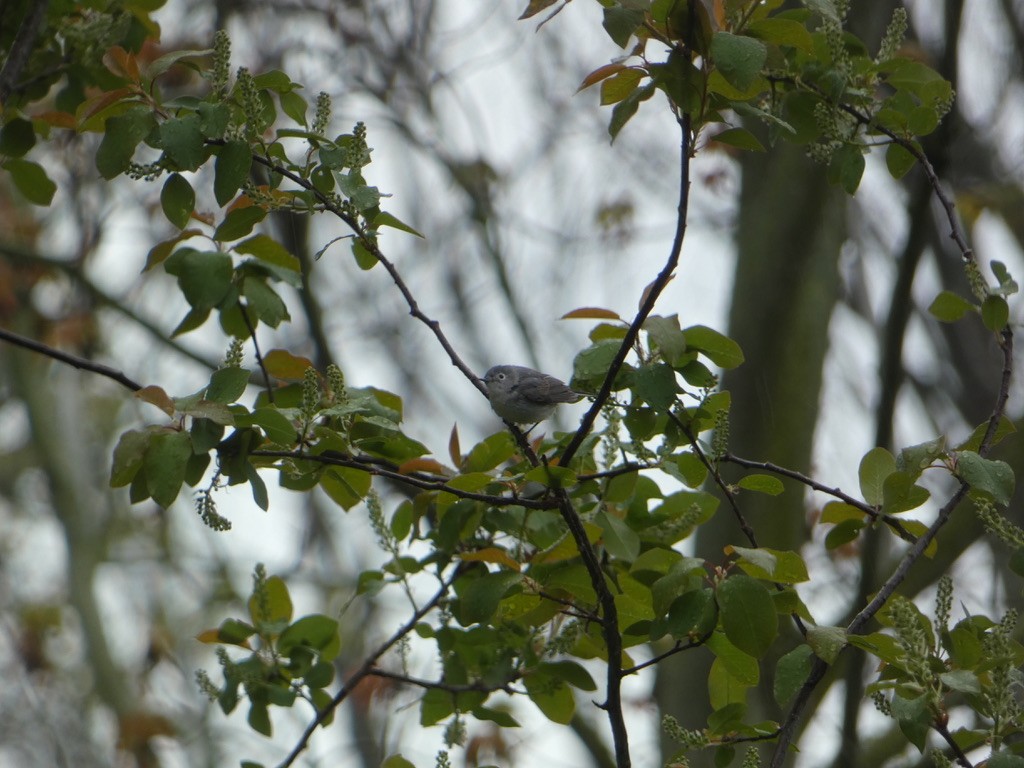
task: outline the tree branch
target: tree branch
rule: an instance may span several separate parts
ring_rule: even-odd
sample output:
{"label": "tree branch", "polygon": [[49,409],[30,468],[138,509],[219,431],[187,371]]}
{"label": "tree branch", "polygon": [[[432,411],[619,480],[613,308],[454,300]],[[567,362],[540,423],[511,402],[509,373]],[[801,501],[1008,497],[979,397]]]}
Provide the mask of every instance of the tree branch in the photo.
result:
{"label": "tree branch", "polygon": [[593,428],[597,416],[609,398],[614,381],[638,337],[641,328],[661,294],[672,278],[679,261],[687,225],[690,179],[690,117],[685,113],[676,117],[681,132],[679,192],[675,235],[666,263],[653,282],[647,287],[639,309],[622,340],[593,403],[584,416],[572,439],[559,458],[559,464],[566,467]]}
{"label": "tree branch", "polygon": [[374,462],[355,457],[346,457],[334,451],[326,452],[322,454],[312,454],[301,451],[267,450],[252,450],[249,455],[259,457],[301,460],[351,468],[427,490],[449,493],[460,498],[473,500],[500,507],[519,506],[531,509],[556,509],[560,502],[549,498],[530,499],[514,496],[500,496],[469,491],[453,487],[447,484],[444,478],[417,472],[404,473],[383,467]]}
{"label": "tree branch", "polygon": [[[966,482],[961,481],[957,489],[938,513],[936,519],[924,534],[911,546],[894,571],[871,600],[851,621],[846,628],[846,634],[859,634],[892,595],[950,517],[955,509],[966,496],[970,487]],[[781,768],[796,731],[796,727],[813,691],[824,676],[829,664],[816,657],[808,677],[798,693],[783,724],[770,763],[771,768]],[[986,431],[978,451],[983,458],[989,454],[998,425],[1004,414],[1008,395],[1013,363],[1012,333],[1008,327],[1002,331],[1000,344],[1004,356],[1000,388]]]}
{"label": "tree branch", "polygon": [[21,74],[33,51],[39,32],[47,11],[49,0],[38,0],[30,4],[18,30],[7,58],[0,73],[0,105],[7,106],[8,99],[15,87],[15,82],[21,79]]}
{"label": "tree branch", "polygon": [[102,364],[62,351],[15,333],[6,329],[0,328],[0,339],[19,347],[41,354],[79,369],[89,371],[107,377],[136,392],[141,390],[143,386],[126,376],[123,372]]}
{"label": "tree branch", "polygon": [[279,764],[278,768],[287,768],[293,764],[308,746],[309,741],[316,729],[322,725],[363,679],[374,672],[378,660],[391,648],[414,629],[417,623],[437,606],[446,596],[459,571],[456,567],[449,578],[442,580],[440,588],[431,600],[415,611],[412,615],[401,627],[364,659],[360,667],[346,679],[340,690],[324,708],[319,711],[284,761]]}
{"label": "tree branch", "polygon": [[799,472],[775,464],[771,462],[760,462],[741,458],[732,454],[727,453],[721,457],[721,461],[732,463],[749,469],[759,469],[793,479],[813,489],[830,495],[854,507],[874,520],[880,520],[884,522],[903,539],[911,543],[916,542],[917,538],[905,528],[899,519],[891,515],[880,512],[872,506],[855,498],[835,487],[829,487]]}

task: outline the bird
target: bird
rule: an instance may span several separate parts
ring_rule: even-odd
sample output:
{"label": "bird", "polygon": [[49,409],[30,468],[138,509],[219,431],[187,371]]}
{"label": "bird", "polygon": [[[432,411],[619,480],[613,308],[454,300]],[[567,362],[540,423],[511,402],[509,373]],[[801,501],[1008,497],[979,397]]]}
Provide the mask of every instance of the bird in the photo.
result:
{"label": "bird", "polygon": [[491,407],[497,415],[510,422],[522,425],[534,425],[550,417],[558,404],[578,402],[583,396],[555,377],[524,366],[510,365],[498,365],[489,369],[483,377]]}

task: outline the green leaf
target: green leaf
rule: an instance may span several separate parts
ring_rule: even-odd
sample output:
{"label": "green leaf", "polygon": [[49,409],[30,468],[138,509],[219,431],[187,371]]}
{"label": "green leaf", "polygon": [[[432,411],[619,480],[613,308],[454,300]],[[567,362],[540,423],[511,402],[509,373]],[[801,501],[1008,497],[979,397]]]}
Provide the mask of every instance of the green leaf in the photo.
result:
{"label": "green leaf", "polygon": [[154,433],[150,431],[130,430],[122,434],[114,450],[111,471],[110,483],[111,487],[123,487],[128,485],[134,478],[143,465],[144,456]]}
{"label": "green leaf", "polygon": [[794,20],[772,17],[754,21],[748,24],[745,30],[748,34],[770,44],[795,48],[808,53],[812,53],[814,48],[814,39],[804,24]]}
{"label": "green leaf", "polygon": [[757,659],[766,652],[778,634],[778,617],[769,592],[763,583],[746,575],[734,575],[720,584],[716,592],[721,614],[721,623],[727,637],[736,647]]}
{"label": "green leaf", "polygon": [[767,46],[756,38],[735,35],[722,31],[714,33],[711,42],[711,52],[715,66],[728,83],[742,91],[751,86],[761,72],[767,57]]}
{"label": "green leaf", "polygon": [[613,142],[626,124],[636,113],[641,102],[647,100],[654,94],[655,86],[652,82],[636,89],[624,99],[614,106],[609,124],[608,131]]}
{"label": "green leaf", "polygon": [[898,470],[886,477],[883,483],[883,495],[882,512],[889,514],[897,514],[917,508],[926,502],[931,495],[928,491],[914,483],[916,475]]}
{"label": "green leaf", "polygon": [[722,659],[714,658],[708,678],[708,692],[711,705],[714,710],[722,710],[731,705],[738,706],[744,705],[749,687],[730,673]]}
{"label": "green leaf", "polygon": [[47,175],[45,171],[41,166],[34,162],[22,159],[9,159],[3,163],[3,168],[11,174],[11,178],[19,192],[31,203],[42,206],[49,206],[56,191],[56,185]]}
{"label": "green leaf", "polygon": [[205,399],[215,402],[228,404],[235,402],[244,392],[251,374],[248,370],[232,366],[215,370],[205,393]]}
{"label": "green leaf", "polygon": [[372,224],[375,229],[385,226],[400,230],[424,239],[426,237],[417,230],[399,219],[395,216],[385,211],[380,211],[374,218]]}
{"label": "green leaf", "polygon": [[272,726],[267,705],[253,701],[250,706],[247,718],[247,722],[253,730],[269,738],[272,736]]}
{"label": "green leaf", "polygon": [[266,263],[289,270],[297,272],[301,271],[301,264],[298,258],[288,251],[282,244],[265,234],[258,234],[234,246],[236,252],[253,256]]}
{"label": "green leaf", "polygon": [[230,618],[223,621],[217,631],[215,641],[244,647],[248,647],[248,640],[252,635],[256,634],[256,629],[249,624],[239,620]]}
{"label": "green leaf", "polygon": [[751,577],[788,584],[802,583],[809,580],[807,569],[803,559],[797,552],[764,548],[748,548],[730,545],[725,551],[738,555],[740,567]]}
{"label": "green leaf", "polygon": [[892,143],[887,147],[885,158],[887,167],[891,176],[895,179],[900,179],[909,172],[917,161],[913,154],[900,144]]}
{"label": "green leaf", "polygon": [[981,312],[983,322],[986,328],[995,333],[1000,332],[1007,324],[1009,317],[1009,309],[1006,300],[1001,296],[991,295],[986,297],[982,305]]}
{"label": "green leaf", "polygon": [[572,692],[566,684],[546,674],[528,674],[523,680],[528,696],[543,714],[551,721],[561,725],[567,725],[571,721],[575,711],[575,700]]}
{"label": "green leaf", "polygon": [[696,325],[683,329],[688,349],[700,352],[716,365],[724,369],[730,369],[738,367],[744,360],[744,356],[739,344],[730,338],[708,327],[701,325]]}
{"label": "green leaf", "polygon": [[737,484],[740,488],[767,494],[773,496],[781,494],[784,490],[784,484],[776,477],[771,475],[754,473],[756,474],[747,475],[740,479]]}
{"label": "green leaf", "polygon": [[619,558],[631,563],[639,554],[641,544],[640,539],[636,532],[621,519],[602,510],[594,518],[594,522],[600,526],[603,532],[602,539],[608,551],[613,557]]}
{"label": "green leaf", "polygon": [[135,152],[136,147],[150,132],[156,125],[154,116],[147,107],[135,107],[121,115],[108,118],[105,125],[104,135],[96,154],[96,166],[104,179],[112,179],[127,170]]}
{"label": "green leaf", "polygon": [[213,239],[219,242],[225,242],[239,239],[249,234],[255,225],[265,218],[267,212],[263,208],[255,205],[235,208],[230,211],[214,232]]}
{"label": "green leaf", "polygon": [[806,681],[812,666],[813,651],[809,645],[802,644],[780,658],[777,664],[773,686],[774,698],[780,707],[785,707]]}
{"label": "green leaf", "polygon": [[826,536],[825,541],[826,549],[832,550],[852,541],[858,537],[865,524],[863,520],[849,519],[841,522],[831,529]]}
{"label": "green leaf", "polygon": [[813,626],[808,629],[807,636],[807,641],[814,653],[828,664],[833,664],[841,651],[847,644],[846,632],[842,627],[822,626]]}
{"label": "green leaf", "polygon": [[928,310],[935,318],[943,322],[955,322],[977,308],[972,304],[960,296],[950,291],[942,291],[934,299]]}
{"label": "green leaf", "polygon": [[899,470],[906,471],[914,477],[918,477],[924,469],[932,465],[936,459],[946,456],[944,436],[928,441],[903,448],[897,458],[896,465]]}
{"label": "green leaf", "polygon": [[463,625],[488,622],[496,612],[501,601],[511,588],[519,584],[523,578],[522,573],[506,572],[490,573],[470,581],[460,594],[458,616]]}
{"label": "green leaf", "polygon": [[369,473],[362,471],[345,467],[329,467],[320,477],[319,485],[332,500],[347,511],[360,502],[370,490],[372,480]]}
{"label": "green leaf", "polygon": [[212,251],[202,252],[189,248],[181,248],[164,261],[166,271],[178,278],[178,282],[186,299],[192,307],[199,311],[212,309],[226,296],[230,288],[233,275],[233,267],[231,257],[226,254]]}
{"label": "green leaf", "polygon": [[515,728],[520,727],[519,723],[509,712],[481,706],[472,709],[471,713],[476,719],[495,723],[502,728]]}
{"label": "green leaf", "polygon": [[340,647],[339,624],[335,619],[317,614],[299,618],[288,626],[281,634],[277,643],[277,651],[285,656],[291,656],[293,650],[299,647],[311,649],[317,653],[321,660],[329,661],[336,657]]}
{"label": "green leaf", "polygon": [[713,135],[713,141],[745,150],[762,152],[766,151],[765,147],[757,137],[749,130],[742,128],[730,128]]}
{"label": "green leaf", "polygon": [[992,755],[985,763],[986,768],[1024,768],[1024,757],[1006,752],[999,752]]}
{"label": "green leaf", "polygon": [[912,699],[906,699],[898,694],[893,696],[891,703],[892,716],[896,718],[905,737],[922,752],[924,751],[927,735],[930,729],[931,721],[931,715],[928,709],[927,697],[922,695]]}
{"label": "green leaf", "polygon": [[21,158],[36,144],[36,135],[31,121],[19,117],[15,117],[7,122],[0,131],[0,154],[10,158]]}
{"label": "green leaf", "polygon": [[965,669],[958,669],[940,673],[939,678],[944,685],[950,689],[969,694],[982,694],[982,688],[977,676],[973,671]]}
{"label": "green leaf", "polygon": [[184,229],[188,224],[195,206],[195,193],[190,183],[179,174],[175,173],[169,176],[163,186],[161,193],[161,204],[164,214],[170,222],[180,229]]}
{"label": "green leaf", "polygon": [[204,102],[199,104],[196,109],[199,116],[199,124],[203,136],[210,139],[218,139],[222,138],[229,124],[231,115],[228,105],[221,103],[212,104]]}
{"label": "green leaf", "polygon": [[686,353],[686,338],[681,329],[677,314],[665,317],[659,316],[649,316],[642,326],[647,333],[652,347],[660,352],[663,359],[671,365],[680,364]]}
{"label": "green leaf", "polygon": [[601,83],[600,94],[600,104],[604,106],[620,102],[636,89],[645,74],[642,70],[634,68],[627,68],[606,79]]}
{"label": "green leaf", "polygon": [[153,499],[161,506],[165,508],[170,506],[177,496],[184,481],[187,465],[192,453],[191,439],[187,432],[169,431],[153,435],[146,450],[143,462],[148,490]]}
{"label": "green leaf", "polygon": [[713,629],[717,618],[717,607],[713,596],[713,592],[709,587],[685,593],[671,603],[665,625],[666,630],[674,637],[679,638],[687,637],[693,639],[707,634]]}
{"label": "green leaf", "polygon": [[206,160],[206,149],[199,116],[191,115],[186,117],[173,119],[161,123],[159,130],[161,145],[165,153],[178,168],[185,170],[195,170]]}
{"label": "green leaf", "polygon": [[454,713],[454,694],[438,689],[428,689],[421,701],[420,726],[427,727],[434,725],[450,715]]}
{"label": "green leaf", "polygon": [[989,495],[998,503],[1004,506],[1008,506],[1013,495],[1015,484],[1014,471],[1005,461],[985,459],[973,451],[963,451],[958,454],[956,467],[958,476],[975,490]]}
{"label": "green leaf", "polygon": [[279,99],[283,112],[296,123],[300,125],[306,125],[306,118],[307,102],[297,91],[287,91],[279,94]]}
{"label": "green leaf", "polygon": [[643,11],[617,7],[604,8],[602,25],[609,36],[620,48],[625,48],[634,32],[644,21]]}
{"label": "green leaf", "polygon": [[516,452],[516,446],[512,437],[506,429],[490,436],[473,447],[464,461],[463,470],[467,472],[485,472],[493,469],[508,460]]}
{"label": "green leaf", "polygon": [[840,185],[848,195],[852,195],[856,192],[865,169],[866,163],[863,151],[859,145],[844,145],[834,152],[827,170],[827,177],[830,183]]}
{"label": "green leaf", "polygon": [[415,764],[405,758],[399,753],[387,757],[381,764],[380,768],[416,768]]}
{"label": "green leaf", "polygon": [[219,149],[215,163],[214,195],[219,206],[223,206],[233,199],[235,195],[248,178],[252,162],[252,155],[249,146],[243,141],[229,141]]}
{"label": "green leaf", "polygon": [[261,427],[269,440],[280,445],[291,445],[297,440],[297,430],[293,423],[285,414],[273,407],[256,408],[248,417],[248,420],[241,418],[236,418],[236,423],[239,427],[254,425]]}
{"label": "green leaf", "polygon": [[539,667],[554,678],[559,679],[580,690],[591,692],[597,690],[597,685],[590,674],[583,666],[575,661],[562,661],[546,663]]}
{"label": "green leaf", "polygon": [[[969,438],[956,447],[958,451],[968,450],[976,452],[979,450],[983,440],[988,430],[989,423],[986,421],[976,427]],[[991,442],[993,446],[997,444],[1008,435],[1016,432],[1016,428],[1013,422],[1004,415],[999,421]]]}
{"label": "green leaf", "polygon": [[885,478],[896,470],[896,459],[886,448],[876,447],[867,453],[861,460],[858,472],[861,492],[866,502],[874,507],[883,504],[883,486]]}
{"label": "green leaf", "polygon": [[665,363],[650,363],[642,366],[636,370],[634,389],[637,396],[659,410],[668,411],[676,400],[677,395],[680,391],[675,372],[671,366]]}
{"label": "green leaf", "polygon": [[[708,469],[698,456],[690,451],[676,455],[674,462],[675,469],[679,471],[677,477],[690,488],[698,488],[706,480],[708,473]],[[666,472],[673,465],[668,464],[666,468]]]}
{"label": "green leaf", "polygon": [[248,307],[255,312],[257,319],[269,326],[275,328],[279,326],[281,322],[290,318],[286,305],[279,295],[270,287],[265,279],[248,275],[242,280],[241,293],[246,297]]}
{"label": "green leaf", "polygon": [[1002,296],[1009,296],[1017,293],[1019,287],[1010,274],[1004,263],[997,260],[991,260],[990,267],[999,284],[999,288],[994,292]]}
{"label": "green leaf", "polygon": [[361,240],[353,239],[351,246],[352,252],[356,262],[360,269],[367,271],[373,268],[378,262],[377,256],[370,250],[366,246]]}
{"label": "green leaf", "polygon": [[737,648],[721,633],[714,633],[705,644],[722,663],[733,678],[744,686],[750,687],[758,684],[760,677],[760,672],[757,660],[753,657]]}
{"label": "green leaf", "polygon": [[293,607],[287,586],[279,576],[270,576],[265,581],[261,590],[252,594],[248,601],[248,611],[255,626],[265,625],[286,624],[292,620]]}

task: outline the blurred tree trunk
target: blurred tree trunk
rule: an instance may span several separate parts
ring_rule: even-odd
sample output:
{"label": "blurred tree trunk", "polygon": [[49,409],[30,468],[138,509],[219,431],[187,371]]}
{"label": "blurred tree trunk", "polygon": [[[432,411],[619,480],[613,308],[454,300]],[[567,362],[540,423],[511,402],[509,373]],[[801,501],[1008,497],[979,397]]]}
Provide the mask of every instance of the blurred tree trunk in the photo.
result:
{"label": "blurred tree trunk", "polygon": [[[723,385],[733,396],[730,449],[746,457],[771,460],[802,471],[808,471],[818,409],[829,322],[839,291],[837,260],[845,235],[845,200],[842,193],[828,186],[822,169],[810,163],[800,148],[779,145],[768,155],[745,155],[737,231],[738,253],[728,332],[743,348],[747,362],[724,379]],[[699,651],[680,655],[658,666],[656,695],[661,711],[675,716],[687,728],[702,728],[708,707],[707,680],[711,654]],[[740,508],[759,536],[758,545],[794,549],[805,537],[806,522],[802,488],[789,486],[786,493],[777,497],[744,496]],[[728,543],[745,544],[732,513],[723,505],[713,520],[698,529],[697,552],[714,563],[723,559],[723,547]],[[662,753],[667,757],[679,747],[665,742]]]}

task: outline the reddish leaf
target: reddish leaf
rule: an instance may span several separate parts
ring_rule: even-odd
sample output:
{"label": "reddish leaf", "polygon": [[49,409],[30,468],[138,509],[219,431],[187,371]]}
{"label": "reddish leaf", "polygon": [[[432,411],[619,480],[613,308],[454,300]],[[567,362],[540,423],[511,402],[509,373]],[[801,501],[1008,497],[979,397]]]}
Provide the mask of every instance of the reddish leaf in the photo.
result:
{"label": "reddish leaf", "polygon": [[135,393],[135,397],[154,405],[162,410],[169,416],[173,416],[175,412],[175,406],[172,399],[161,387],[153,385],[148,385]]}
{"label": "reddish leaf", "polygon": [[449,455],[455,466],[461,466],[462,462],[462,458],[457,425],[453,425],[448,445]]}
{"label": "reddish leaf", "polygon": [[560,319],[609,319],[622,321],[622,318],[618,314],[611,310],[593,307],[583,307],[571,311],[563,315]]}
{"label": "reddish leaf", "polygon": [[558,0],[530,0],[526,8],[518,19],[519,20],[524,20],[533,16],[554,4]]}
{"label": "reddish leaf", "polygon": [[313,366],[312,362],[307,358],[296,356],[285,350],[279,349],[273,349],[264,356],[264,366],[269,374],[276,378],[288,381],[300,381],[304,378],[305,370]]}
{"label": "reddish leaf", "polygon": [[399,464],[398,471],[401,474],[410,474],[414,472],[426,472],[441,475],[450,475],[450,471],[436,460],[424,458],[415,458]]}
{"label": "reddish leaf", "polygon": [[577,90],[577,93],[627,68],[625,64],[619,62],[615,62],[600,67],[587,75],[581,83]]}
{"label": "reddish leaf", "polygon": [[519,563],[514,559],[503,549],[496,547],[489,547],[471,552],[466,552],[459,555],[460,559],[464,561],[481,562],[487,562],[505,566],[515,571],[519,571],[521,567]]}

